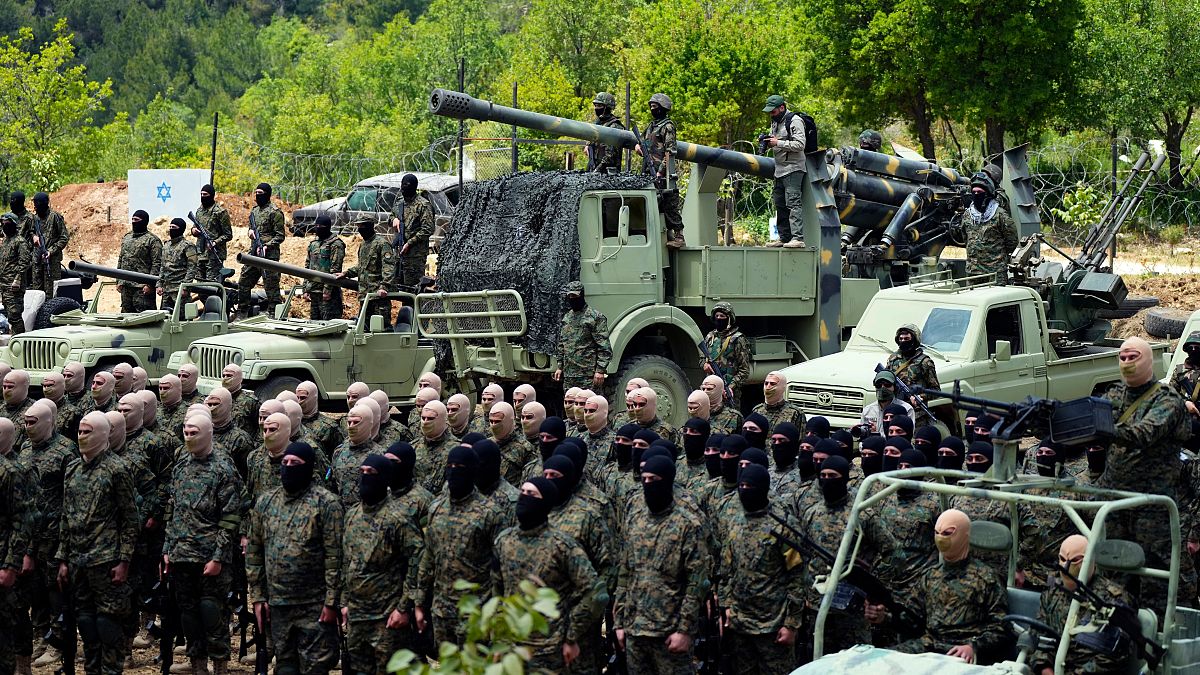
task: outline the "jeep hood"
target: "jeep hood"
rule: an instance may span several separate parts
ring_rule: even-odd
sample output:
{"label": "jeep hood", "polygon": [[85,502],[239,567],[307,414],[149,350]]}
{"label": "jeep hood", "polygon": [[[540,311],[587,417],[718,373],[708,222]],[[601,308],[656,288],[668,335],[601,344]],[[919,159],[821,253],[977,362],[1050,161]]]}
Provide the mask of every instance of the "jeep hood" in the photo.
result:
{"label": "jeep hood", "polygon": [[[144,329],[136,330],[125,330],[120,326],[90,325],[69,325],[44,329],[16,336],[15,341],[38,339],[66,340],[71,348],[102,348],[145,347],[154,344],[161,336],[161,332],[149,331]],[[139,323],[123,325],[130,328],[146,325]]]}
{"label": "jeep hood", "polygon": [[77,309],[57,315],[52,318],[52,323],[56,325],[73,325],[96,326],[125,327],[144,326],[163,323],[168,317],[168,312],[164,310],[150,310],[137,313],[98,313],[88,314],[81,309]]}
{"label": "jeep hood", "polygon": [[352,329],[352,324],[346,320],[314,321],[303,319],[278,319],[265,315],[258,315],[230,324],[230,332],[244,332],[251,331],[261,333],[299,338],[308,338],[340,335]]}
{"label": "jeep hood", "polygon": [[888,355],[881,350],[869,351],[843,351],[787,367],[781,371],[787,378],[789,389],[798,384],[860,388],[873,394],[874,390],[873,383],[876,365],[885,363]]}
{"label": "jeep hood", "polygon": [[192,350],[199,348],[234,349],[240,351],[244,361],[258,360],[317,359],[330,358],[331,353],[341,349],[344,340],[340,334],[325,337],[311,338],[296,338],[261,332],[236,332],[221,336],[195,341],[188,353],[192,361],[196,360]]}

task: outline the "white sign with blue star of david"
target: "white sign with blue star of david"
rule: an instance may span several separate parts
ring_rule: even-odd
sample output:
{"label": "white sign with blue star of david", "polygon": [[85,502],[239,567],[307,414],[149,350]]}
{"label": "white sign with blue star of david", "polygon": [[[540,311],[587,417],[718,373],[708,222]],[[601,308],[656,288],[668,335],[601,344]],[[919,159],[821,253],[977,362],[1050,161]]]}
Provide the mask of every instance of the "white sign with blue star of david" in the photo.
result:
{"label": "white sign with blue star of david", "polygon": [[149,169],[147,170],[129,170],[128,178],[129,214],[140,209],[148,213],[152,222],[160,217],[171,218],[179,217],[184,219],[189,211],[195,211],[199,206],[199,195],[201,187],[210,182],[210,172],[205,169]]}

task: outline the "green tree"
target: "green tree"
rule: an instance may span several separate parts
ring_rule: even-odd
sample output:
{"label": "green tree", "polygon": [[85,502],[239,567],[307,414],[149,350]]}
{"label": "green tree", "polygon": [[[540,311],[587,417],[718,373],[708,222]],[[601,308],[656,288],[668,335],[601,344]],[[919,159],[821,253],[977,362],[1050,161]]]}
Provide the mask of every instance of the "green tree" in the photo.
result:
{"label": "green tree", "polygon": [[614,0],[597,4],[588,0],[533,0],[529,12],[515,38],[521,49],[512,49],[514,54],[520,53],[534,55],[546,65],[556,65],[561,69],[576,99],[589,99],[599,90],[610,88],[616,79],[617,71],[613,62],[613,42],[626,30],[628,13],[632,5],[626,0]]}
{"label": "green tree", "polygon": [[143,168],[183,168],[201,165],[201,159],[198,150],[199,145],[195,130],[195,113],[184,104],[173,101],[169,90],[167,96],[157,95],[138,116],[134,124],[134,136],[140,155],[140,163]]}

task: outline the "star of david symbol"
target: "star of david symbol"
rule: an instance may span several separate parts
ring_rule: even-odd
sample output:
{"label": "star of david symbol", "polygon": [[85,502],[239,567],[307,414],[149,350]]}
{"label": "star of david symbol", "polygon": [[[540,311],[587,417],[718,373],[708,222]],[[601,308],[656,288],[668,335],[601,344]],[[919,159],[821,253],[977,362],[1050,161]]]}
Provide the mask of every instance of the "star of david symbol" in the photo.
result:
{"label": "star of david symbol", "polygon": [[171,187],[165,183],[165,181],[155,188],[157,191],[156,198],[161,199],[164,204],[171,198]]}

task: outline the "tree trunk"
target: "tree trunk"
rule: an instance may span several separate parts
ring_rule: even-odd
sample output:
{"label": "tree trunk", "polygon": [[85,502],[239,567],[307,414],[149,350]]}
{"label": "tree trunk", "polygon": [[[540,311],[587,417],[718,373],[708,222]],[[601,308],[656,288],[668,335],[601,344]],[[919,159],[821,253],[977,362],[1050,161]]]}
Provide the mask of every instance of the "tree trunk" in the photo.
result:
{"label": "tree trunk", "polygon": [[1001,157],[1004,150],[1004,143],[1005,127],[1003,123],[993,118],[989,118],[985,120],[985,136],[986,152],[989,157]]}
{"label": "tree trunk", "polygon": [[936,162],[936,148],[932,132],[933,118],[929,111],[928,102],[924,91],[921,90],[913,94],[912,104],[910,108],[910,114],[913,121],[913,125],[922,146],[922,153],[927,160]]}
{"label": "tree trunk", "polygon": [[1195,108],[1190,107],[1181,120],[1169,112],[1164,112],[1165,130],[1165,149],[1167,153],[1169,167],[1168,182],[1172,189],[1183,189],[1185,183],[1182,173],[1182,140],[1187,131]]}

